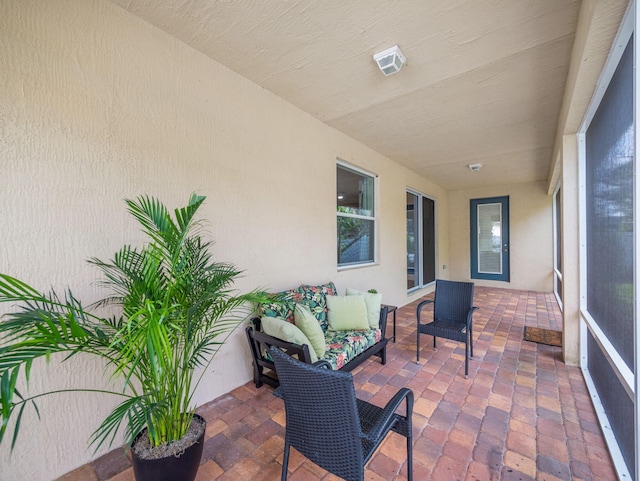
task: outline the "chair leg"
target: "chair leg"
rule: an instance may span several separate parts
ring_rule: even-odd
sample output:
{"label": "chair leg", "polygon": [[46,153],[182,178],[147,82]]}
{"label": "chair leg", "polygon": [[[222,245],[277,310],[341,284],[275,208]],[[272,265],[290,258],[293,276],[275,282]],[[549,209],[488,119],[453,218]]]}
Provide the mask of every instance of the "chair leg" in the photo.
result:
{"label": "chair leg", "polygon": [[413,406],[414,402],[413,391],[407,398],[406,414],[407,426],[407,481],[413,481],[413,425],[412,421],[413,411]]}
{"label": "chair leg", "polygon": [[469,350],[469,346],[468,342],[465,342],[465,377],[467,380],[468,376],[468,366]]}
{"label": "chair leg", "polygon": [[407,437],[407,481],[412,481],[413,477],[412,444],[412,437],[411,435]]}
{"label": "chair leg", "polygon": [[434,348],[435,349],[437,348],[436,343],[436,336],[433,336],[433,340]]}
{"label": "chair leg", "polygon": [[419,364],[420,364],[420,334],[421,336],[420,329],[420,323],[418,323],[417,335],[417,339],[416,346],[417,346],[416,351],[417,349],[416,356],[416,363]]}
{"label": "chair leg", "polygon": [[256,386],[256,388],[260,388],[263,384],[261,380],[262,372],[262,368],[258,365],[256,361],[254,361],[253,366],[253,374],[254,382]]}
{"label": "chair leg", "polygon": [[471,354],[472,359],[474,355],[473,352],[473,342],[472,327],[472,323],[470,324],[469,333],[469,339]]}
{"label": "chair leg", "polygon": [[281,481],[286,481],[288,472],[288,463],[290,448],[289,442],[285,440],[284,452],[283,457],[283,463],[282,468]]}

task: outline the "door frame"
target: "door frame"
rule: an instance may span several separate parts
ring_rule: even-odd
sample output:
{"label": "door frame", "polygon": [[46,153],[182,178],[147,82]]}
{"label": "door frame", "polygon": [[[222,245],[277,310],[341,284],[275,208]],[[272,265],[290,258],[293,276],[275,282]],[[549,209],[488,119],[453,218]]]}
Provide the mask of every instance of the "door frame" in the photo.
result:
{"label": "door frame", "polygon": [[[500,196],[496,197],[473,199],[470,200],[470,275],[471,279],[479,279],[501,281],[506,282],[510,282],[510,239],[509,216],[509,196]],[[478,268],[478,247],[477,243],[478,231],[478,220],[477,218],[478,206],[489,204],[501,204],[501,245],[502,273],[498,274],[480,272]]]}

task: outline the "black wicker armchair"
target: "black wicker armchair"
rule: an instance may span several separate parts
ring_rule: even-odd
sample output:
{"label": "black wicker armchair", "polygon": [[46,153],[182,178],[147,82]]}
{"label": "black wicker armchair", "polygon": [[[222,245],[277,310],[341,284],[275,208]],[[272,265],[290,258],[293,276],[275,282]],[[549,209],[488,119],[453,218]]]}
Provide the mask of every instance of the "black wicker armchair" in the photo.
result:
{"label": "black wicker armchair", "polygon": [[[473,312],[478,308],[473,306],[474,284],[470,282],[460,282],[441,280],[436,280],[435,300],[425,300],[417,305],[417,321],[418,325],[417,336],[417,363],[420,363],[420,334],[433,335],[434,348],[436,348],[436,338],[439,337],[465,343],[465,378],[468,378],[468,368],[469,350],[473,358],[472,318]],[[421,324],[421,312],[424,306],[434,303],[433,314],[433,322]]]}
{"label": "black wicker armchair", "polygon": [[[364,467],[389,432],[393,431],[407,437],[407,480],[412,481],[412,427],[413,393],[409,388],[401,388],[383,409],[356,397],[351,373],[326,369],[319,366],[302,363],[283,353],[273,346],[270,350],[280,381],[280,387],[276,393],[285,401],[286,427],[282,474],[281,481],[287,480],[289,454],[291,445],[307,458],[331,473],[348,481],[364,481]],[[395,412],[406,401],[405,415]]]}

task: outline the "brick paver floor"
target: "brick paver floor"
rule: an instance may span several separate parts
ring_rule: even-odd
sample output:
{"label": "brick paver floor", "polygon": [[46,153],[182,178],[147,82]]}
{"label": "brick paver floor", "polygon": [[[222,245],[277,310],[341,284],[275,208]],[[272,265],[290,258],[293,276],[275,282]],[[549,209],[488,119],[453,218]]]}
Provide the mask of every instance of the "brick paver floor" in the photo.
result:
{"label": "brick paver floor", "polygon": [[[470,362],[468,379],[464,379],[464,345],[441,339],[435,352],[428,337],[421,344],[421,365],[416,364],[415,302],[397,310],[397,343],[389,343],[387,364],[383,367],[377,358],[366,362],[353,372],[358,397],[383,405],[400,386],[413,389],[416,398],[414,416],[414,480],[546,480],[615,480],[616,476],[580,369],[563,364],[561,349],[522,340],[525,325],[561,329],[561,316],[552,294],[476,287],[475,304],[480,308],[474,316],[474,357]],[[200,408],[199,412],[208,420],[203,459],[196,481],[272,481],[280,479],[285,418],[282,401],[274,396],[268,385],[258,389],[250,382]],[[366,481],[406,480],[406,444],[400,435],[391,433],[367,466]],[[121,448],[62,477],[58,481],[134,481],[132,469]],[[334,481],[338,480],[292,450],[289,481]]]}

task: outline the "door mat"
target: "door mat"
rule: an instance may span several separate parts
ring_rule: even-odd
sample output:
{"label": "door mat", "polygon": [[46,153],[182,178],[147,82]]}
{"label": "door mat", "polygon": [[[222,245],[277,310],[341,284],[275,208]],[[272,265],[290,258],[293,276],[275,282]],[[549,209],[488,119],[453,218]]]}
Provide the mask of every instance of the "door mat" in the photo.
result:
{"label": "door mat", "polygon": [[562,347],[562,331],[538,328],[537,327],[525,326],[524,331],[524,340],[548,345]]}

